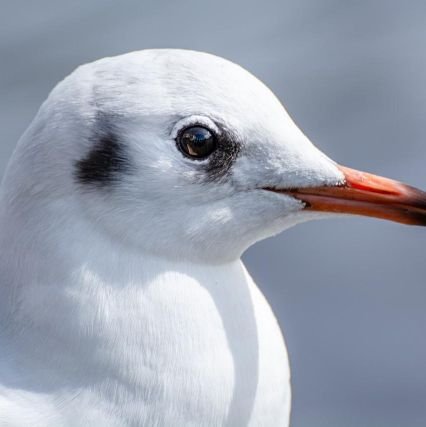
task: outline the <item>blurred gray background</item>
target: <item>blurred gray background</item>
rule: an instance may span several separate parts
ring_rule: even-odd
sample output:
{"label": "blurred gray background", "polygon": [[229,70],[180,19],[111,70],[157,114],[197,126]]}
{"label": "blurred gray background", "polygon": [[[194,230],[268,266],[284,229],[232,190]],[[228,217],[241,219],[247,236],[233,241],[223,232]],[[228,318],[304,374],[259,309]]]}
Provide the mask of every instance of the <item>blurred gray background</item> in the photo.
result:
{"label": "blurred gray background", "polygon": [[[165,1],[59,0],[2,0],[0,18],[0,171],[1,175],[16,142],[53,86],[78,65],[98,58],[150,47],[178,47],[208,51],[228,58],[247,68],[272,88],[307,135],[330,156],[342,164],[393,177],[426,188],[426,1],[277,0],[264,2],[248,0],[203,2],[195,0]],[[272,305],[285,332],[292,366],[293,384],[292,427],[426,427],[426,230],[373,220],[352,218],[305,224],[254,246],[244,256],[247,265]]]}

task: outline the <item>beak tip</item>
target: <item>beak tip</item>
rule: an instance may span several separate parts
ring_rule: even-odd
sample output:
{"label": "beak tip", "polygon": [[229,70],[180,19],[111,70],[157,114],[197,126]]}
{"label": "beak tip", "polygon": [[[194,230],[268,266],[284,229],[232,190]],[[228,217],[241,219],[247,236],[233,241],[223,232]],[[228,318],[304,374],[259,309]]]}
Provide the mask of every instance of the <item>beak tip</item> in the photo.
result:
{"label": "beak tip", "polygon": [[406,223],[409,225],[422,226],[426,226],[426,213],[424,212],[407,212],[407,219],[411,219],[411,221]]}
{"label": "beak tip", "polygon": [[293,190],[283,190],[279,191],[290,195],[304,202],[307,210],[367,216],[389,220],[409,225],[426,226],[426,192],[393,180],[341,166],[337,166],[344,175],[344,182],[334,186],[301,188]]}

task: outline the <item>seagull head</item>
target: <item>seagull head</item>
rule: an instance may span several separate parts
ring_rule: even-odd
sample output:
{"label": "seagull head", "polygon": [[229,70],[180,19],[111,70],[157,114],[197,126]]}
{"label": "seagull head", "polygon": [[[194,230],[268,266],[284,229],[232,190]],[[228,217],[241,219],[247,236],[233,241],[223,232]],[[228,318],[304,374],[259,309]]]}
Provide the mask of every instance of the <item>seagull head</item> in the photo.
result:
{"label": "seagull head", "polygon": [[37,200],[39,222],[47,211],[58,209],[58,219],[63,215],[76,222],[83,223],[98,236],[139,251],[180,259],[215,263],[236,259],[250,245],[300,222],[333,214],[361,214],[412,224],[426,225],[426,193],[393,181],[339,166],[315,147],[295,124],[272,92],[249,72],[227,60],[205,53],[180,50],[146,50],[97,61],[80,67],[54,89],[19,144],[6,176],[6,187],[12,188],[9,199]]}

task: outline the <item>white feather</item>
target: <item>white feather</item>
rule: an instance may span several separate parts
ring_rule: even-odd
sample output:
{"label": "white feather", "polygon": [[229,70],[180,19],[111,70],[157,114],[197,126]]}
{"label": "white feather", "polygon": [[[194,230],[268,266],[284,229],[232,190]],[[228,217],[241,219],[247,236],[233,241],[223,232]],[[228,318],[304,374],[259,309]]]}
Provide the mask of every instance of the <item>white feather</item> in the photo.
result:
{"label": "white feather", "polygon": [[[278,326],[269,306],[239,260],[243,251],[256,241],[310,218],[294,198],[263,191],[261,187],[287,187],[335,184],[343,178],[333,162],[317,150],[299,130],[270,91],[252,75],[232,63],[208,54],[175,50],[151,50],[105,59],[80,67],[55,88],[18,144],[2,185],[0,204],[0,426],[40,427],[117,426],[287,426],[290,408],[289,370],[286,349]],[[177,150],[174,140],[179,127],[202,120],[205,125],[217,121],[232,129],[242,144],[241,151],[226,180],[203,181],[200,170]],[[91,150],[99,119],[112,121],[133,162],[132,173],[121,176],[117,187],[110,191],[85,190],[75,180],[75,164]]]}

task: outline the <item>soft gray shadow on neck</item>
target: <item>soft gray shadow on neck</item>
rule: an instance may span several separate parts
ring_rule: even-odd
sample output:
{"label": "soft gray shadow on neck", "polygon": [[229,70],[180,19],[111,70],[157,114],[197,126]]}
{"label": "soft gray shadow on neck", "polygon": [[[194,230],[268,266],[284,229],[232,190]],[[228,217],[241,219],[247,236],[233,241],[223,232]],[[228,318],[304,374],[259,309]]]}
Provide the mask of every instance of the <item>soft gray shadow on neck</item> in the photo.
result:
{"label": "soft gray shadow on neck", "polygon": [[[226,423],[228,427],[244,426],[248,426],[254,407],[259,377],[259,350],[258,333],[253,303],[251,294],[242,271],[241,272],[241,280],[237,283],[227,285],[234,286],[233,292],[237,294],[238,307],[235,306],[235,300],[223,298],[223,292],[220,294],[215,286],[210,286],[208,290],[211,295],[220,314],[226,334],[229,348],[233,358],[234,366],[234,387],[232,400],[230,405]],[[245,324],[239,323],[234,315],[237,310],[244,311]]]}
{"label": "soft gray shadow on neck", "polygon": [[[205,278],[197,268],[190,273],[184,265],[175,264],[171,269],[183,274],[192,276],[209,292],[221,318],[234,366],[234,387],[225,425],[235,427],[248,425],[254,408],[258,383],[259,346],[257,325],[252,297],[243,269],[236,266],[231,267],[235,283],[220,283],[220,278],[215,282],[214,277],[204,286]],[[47,393],[63,388],[76,389],[101,382],[104,377],[115,378],[115,371],[106,371],[96,363],[95,350],[102,344],[97,342],[97,338],[92,336],[87,342],[84,337],[79,338],[78,359],[86,361],[89,368],[81,372],[73,357],[74,348],[61,352],[58,358],[53,350],[48,362],[44,351],[38,352],[39,340],[44,337],[37,334],[33,336],[30,331],[20,348],[10,344],[10,340],[0,334],[0,345],[3,349],[0,362],[0,369],[3,373],[0,379],[0,383],[8,388]],[[144,279],[147,283],[152,282],[157,275],[165,273],[160,268],[145,272]],[[57,346],[66,346],[66,342],[43,342],[53,349]],[[13,358],[8,357],[7,348],[13,349]],[[78,315],[71,308],[67,316]],[[24,353],[29,349],[31,350],[31,359]],[[233,297],[227,298],[227,291]],[[52,371],[55,375],[50,377]]]}

